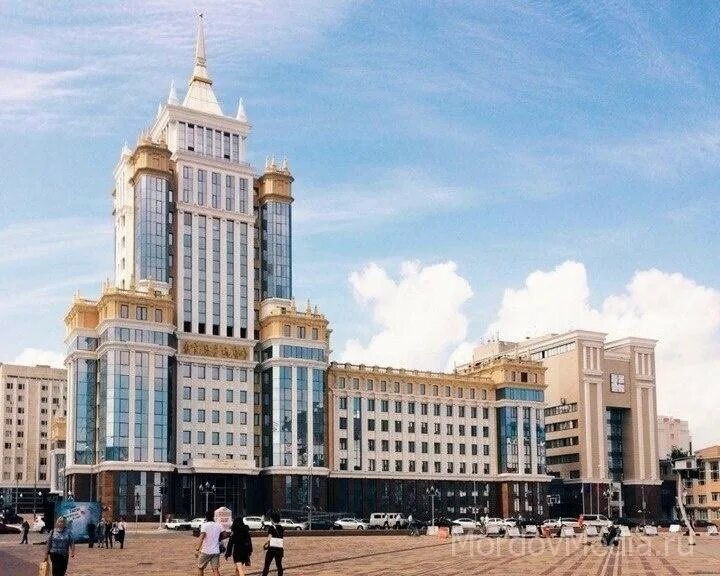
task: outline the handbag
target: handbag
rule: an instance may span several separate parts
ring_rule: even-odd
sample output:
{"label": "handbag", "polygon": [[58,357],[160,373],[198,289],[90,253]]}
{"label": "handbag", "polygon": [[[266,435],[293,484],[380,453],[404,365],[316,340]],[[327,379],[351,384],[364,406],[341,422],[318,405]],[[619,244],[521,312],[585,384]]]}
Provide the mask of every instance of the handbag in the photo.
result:
{"label": "handbag", "polygon": [[269,547],[272,548],[279,548],[283,550],[284,546],[283,538],[270,537],[269,540]]}
{"label": "handbag", "polygon": [[38,569],[38,576],[49,576],[49,563],[46,561],[44,561],[39,564]]}

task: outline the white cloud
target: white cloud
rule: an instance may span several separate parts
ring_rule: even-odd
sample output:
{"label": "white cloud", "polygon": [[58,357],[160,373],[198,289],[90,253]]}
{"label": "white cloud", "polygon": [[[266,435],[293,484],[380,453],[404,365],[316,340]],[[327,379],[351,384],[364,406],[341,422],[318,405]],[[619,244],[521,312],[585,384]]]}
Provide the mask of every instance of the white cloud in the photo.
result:
{"label": "white cloud", "polygon": [[668,273],[655,269],[637,271],[621,293],[608,295],[597,309],[590,304],[590,289],[584,264],[568,261],[549,271],[535,271],[528,275],[522,288],[506,290],[496,319],[487,330],[487,336],[499,332],[501,339],[512,340],[575,329],[586,329],[607,332],[610,339],[628,336],[636,336],[657,339],[657,379],[659,412],[689,419],[697,446],[717,442],[717,422],[720,417],[720,391],[712,381],[720,371],[720,291],[700,285],[678,273]]}
{"label": "white cloud", "polygon": [[424,266],[417,262],[404,262],[401,266],[399,279],[392,279],[384,269],[373,263],[358,272],[353,272],[349,279],[356,301],[370,309],[373,321],[380,328],[365,345],[356,339],[347,341],[341,357],[343,361],[376,365],[422,369],[444,369],[449,352],[466,337],[468,322],[462,307],[473,294],[469,283],[457,273],[457,265],[449,261],[439,264]]}
{"label": "white cloud", "polygon": [[32,348],[26,348],[11,362],[14,364],[33,366],[38,365],[47,365],[56,368],[63,368],[64,356],[63,354],[55,351]]}

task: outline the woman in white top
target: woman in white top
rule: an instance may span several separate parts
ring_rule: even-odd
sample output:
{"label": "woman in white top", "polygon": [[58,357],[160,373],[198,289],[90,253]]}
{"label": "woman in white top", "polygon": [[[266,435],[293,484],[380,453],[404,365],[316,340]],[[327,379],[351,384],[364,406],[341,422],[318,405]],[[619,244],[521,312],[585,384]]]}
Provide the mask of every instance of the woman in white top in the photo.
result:
{"label": "woman in white top", "polygon": [[124,516],[120,516],[120,520],[117,524],[117,528],[118,532],[117,531],[116,539],[119,543],[122,550],[124,548],[124,544],[126,532],[126,524]]}

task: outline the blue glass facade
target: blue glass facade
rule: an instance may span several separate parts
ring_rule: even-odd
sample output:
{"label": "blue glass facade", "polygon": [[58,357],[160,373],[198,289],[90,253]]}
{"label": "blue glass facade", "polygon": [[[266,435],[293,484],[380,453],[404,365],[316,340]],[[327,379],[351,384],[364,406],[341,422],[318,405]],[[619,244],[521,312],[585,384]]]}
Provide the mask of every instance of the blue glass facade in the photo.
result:
{"label": "blue glass facade", "polygon": [[153,411],[154,415],[153,426],[154,445],[153,458],[155,462],[168,462],[169,436],[169,419],[170,395],[168,358],[166,355],[154,354],[154,391]]}
{"label": "blue glass facade", "polygon": [[624,453],[623,444],[623,409],[615,408],[606,408],[605,415],[605,426],[606,442],[608,449],[608,472],[611,478],[617,482],[621,481],[623,476],[623,457]]}
{"label": "blue glass facade", "polygon": [[513,406],[496,408],[497,416],[498,440],[498,473],[518,473],[518,408]]}
{"label": "blue glass facade", "polygon": [[544,409],[538,408],[536,411],[536,431],[537,453],[537,474],[546,474],[545,449],[545,434]]}
{"label": "blue glass facade", "polygon": [[74,406],[75,411],[74,426],[75,443],[74,450],[74,462],[80,464],[93,464],[95,455],[96,394],[97,376],[97,361],[89,359],[77,359],[73,362],[75,391]]}
{"label": "blue glass facade", "polygon": [[308,369],[305,367],[296,367],[297,377],[297,391],[296,402],[297,410],[296,414],[297,430],[297,464],[300,466],[308,466]]}
{"label": "blue glass facade", "polygon": [[325,375],[324,370],[317,369],[313,369],[312,394],[313,426],[313,465],[323,467],[326,465],[325,456],[325,405],[324,401],[325,395]]}
{"label": "blue glass facade", "polygon": [[135,461],[147,461],[148,457],[148,435],[149,389],[149,354],[146,352],[135,352],[135,371],[134,408],[134,452],[133,456]]}
{"label": "blue glass facade", "polygon": [[523,401],[544,402],[544,390],[539,390],[527,388],[521,388],[505,387],[497,390],[496,395],[496,400],[514,400]]}
{"label": "blue glass facade", "polygon": [[261,291],[262,299],[271,298],[279,298],[288,299],[292,298],[291,230],[291,207],[289,203],[269,201],[261,206]]}
{"label": "blue glass facade", "polygon": [[128,461],[129,437],[130,352],[125,350],[115,350],[104,353],[101,368],[106,370],[105,379],[106,383],[105,408],[105,429],[100,431],[101,437],[104,433],[104,449],[103,460]]}
{"label": "blue glass facade", "polygon": [[168,282],[170,258],[169,233],[169,219],[168,182],[164,178],[143,174],[136,183],[135,192],[136,197],[135,206],[135,277],[137,281],[150,279],[162,282]]}

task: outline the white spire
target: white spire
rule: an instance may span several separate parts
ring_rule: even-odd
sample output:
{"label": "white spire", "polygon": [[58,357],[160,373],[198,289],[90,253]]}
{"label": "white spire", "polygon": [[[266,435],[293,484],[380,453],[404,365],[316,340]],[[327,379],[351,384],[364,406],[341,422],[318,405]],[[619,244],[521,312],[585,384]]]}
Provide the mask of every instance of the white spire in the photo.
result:
{"label": "white spire", "polygon": [[131,151],[128,146],[127,139],[124,143],[121,153],[122,156],[130,155],[131,153]]}
{"label": "white spire", "polygon": [[282,165],[282,169],[285,170],[289,170],[287,155],[283,159]]}
{"label": "white spire", "polygon": [[265,167],[265,169],[268,169],[270,166],[270,155],[266,156]]}
{"label": "white spire", "polygon": [[247,122],[247,117],[242,98],[240,98],[238,104],[238,108],[236,116],[236,119],[245,122]]}
{"label": "white spire", "polygon": [[203,14],[199,14],[195,51],[195,62],[187,93],[183,102],[183,106],[204,112],[213,114],[222,115],[222,111],[219,105],[216,97],[212,89],[212,81],[206,67],[205,37],[204,37]]}
{"label": "white spire", "polygon": [[178,105],[179,101],[174,80],[172,80],[171,83],[169,92],[168,101],[167,99],[168,104]]}
{"label": "white spire", "polygon": [[158,105],[156,117],[159,117],[162,111],[162,102],[159,102]]}

